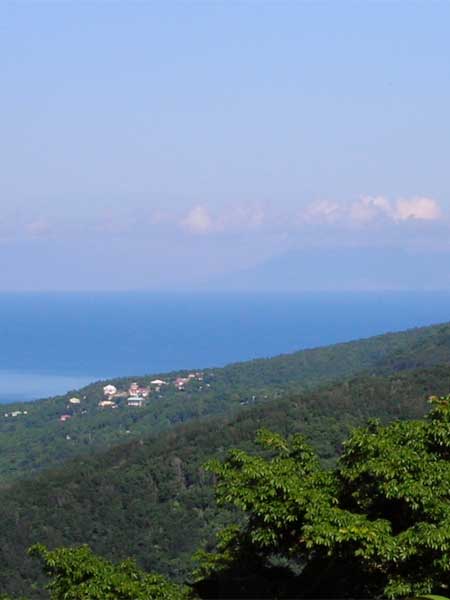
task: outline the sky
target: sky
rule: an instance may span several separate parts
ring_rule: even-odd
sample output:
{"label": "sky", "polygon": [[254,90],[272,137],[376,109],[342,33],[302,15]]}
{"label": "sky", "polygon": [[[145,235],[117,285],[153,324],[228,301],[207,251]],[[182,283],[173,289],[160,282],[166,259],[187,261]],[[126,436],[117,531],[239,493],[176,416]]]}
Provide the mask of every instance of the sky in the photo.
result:
{"label": "sky", "polygon": [[32,0],[0,3],[0,291],[90,290],[351,289],[450,289],[450,147],[449,2],[378,1],[306,2],[283,1],[41,2]]}

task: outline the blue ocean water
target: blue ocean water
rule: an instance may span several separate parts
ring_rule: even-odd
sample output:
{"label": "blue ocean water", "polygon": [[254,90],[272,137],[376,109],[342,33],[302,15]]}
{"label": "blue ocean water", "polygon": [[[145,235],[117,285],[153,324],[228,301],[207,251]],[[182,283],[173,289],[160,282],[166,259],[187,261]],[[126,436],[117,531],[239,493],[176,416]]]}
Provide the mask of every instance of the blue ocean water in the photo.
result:
{"label": "blue ocean water", "polygon": [[175,369],[224,365],[230,362],[282,353],[450,320],[450,292],[384,292],[380,293],[348,293],[246,294],[142,293],[0,294],[0,402],[27,400],[64,392],[94,380],[115,376],[162,372]]}

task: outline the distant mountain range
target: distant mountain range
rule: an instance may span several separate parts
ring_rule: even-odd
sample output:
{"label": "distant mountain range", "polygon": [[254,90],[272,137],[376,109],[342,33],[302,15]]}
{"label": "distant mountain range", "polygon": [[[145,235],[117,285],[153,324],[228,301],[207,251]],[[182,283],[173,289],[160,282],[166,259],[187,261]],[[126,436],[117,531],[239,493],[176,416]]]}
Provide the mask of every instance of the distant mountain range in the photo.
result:
{"label": "distant mountain range", "polygon": [[231,290],[247,290],[251,291],[272,290],[291,291],[314,290],[332,291],[347,290],[417,290],[450,289],[450,271],[449,267],[450,255],[446,252],[415,252],[395,247],[367,248],[363,246],[314,248],[308,247],[301,250],[293,251],[276,256],[256,266],[216,280],[211,284],[213,288]]}

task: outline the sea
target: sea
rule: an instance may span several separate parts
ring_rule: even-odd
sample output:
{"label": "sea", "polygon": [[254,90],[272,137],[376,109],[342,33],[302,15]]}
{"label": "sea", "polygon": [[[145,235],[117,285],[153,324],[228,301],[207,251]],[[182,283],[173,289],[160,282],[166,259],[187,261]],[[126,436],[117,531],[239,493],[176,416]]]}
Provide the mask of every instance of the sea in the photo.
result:
{"label": "sea", "polygon": [[128,375],[157,374],[173,370],[211,367],[259,357],[265,357],[426,325],[450,321],[450,292],[244,293],[178,293],[129,292],[119,293],[0,293],[0,402],[16,402],[39,399],[77,389],[90,382]]}

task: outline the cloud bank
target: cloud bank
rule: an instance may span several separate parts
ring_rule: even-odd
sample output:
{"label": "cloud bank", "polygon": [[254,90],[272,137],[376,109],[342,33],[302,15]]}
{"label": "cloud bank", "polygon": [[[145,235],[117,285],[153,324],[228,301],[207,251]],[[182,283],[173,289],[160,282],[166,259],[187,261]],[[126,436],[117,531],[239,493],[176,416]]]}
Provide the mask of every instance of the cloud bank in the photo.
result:
{"label": "cloud bank", "polygon": [[260,228],[265,224],[265,210],[260,206],[236,206],[228,207],[213,215],[211,211],[204,205],[196,205],[189,210],[179,221],[179,225],[186,231],[195,235],[199,235],[214,233],[230,233]]}
{"label": "cloud bank", "polygon": [[426,196],[417,196],[392,199],[382,196],[364,196],[356,200],[344,202],[324,200],[305,205],[301,208],[287,207],[283,201],[280,205],[254,202],[240,203],[217,206],[206,203],[194,204],[183,212],[167,208],[164,212],[154,210],[150,207],[144,211],[136,211],[131,208],[118,211],[109,210],[102,215],[91,214],[82,220],[49,219],[45,214],[36,214],[31,218],[0,223],[0,238],[19,239],[65,239],[76,235],[80,240],[101,237],[130,238],[153,236],[163,237],[172,241],[187,237],[208,239],[244,236],[262,237],[269,235],[302,236],[306,240],[308,236],[317,235],[319,240],[323,229],[329,234],[356,235],[370,236],[371,231],[375,234],[404,231],[407,236],[412,226],[430,237],[431,229],[438,227],[446,231],[450,226],[450,221],[437,200]]}
{"label": "cloud bank", "polygon": [[184,231],[192,235],[221,234],[241,232],[245,233],[251,230],[267,231],[280,230],[286,231],[301,230],[311,225],[343,226],[364,227],[376,224],[399,224],[409,222],[435,222],[444,220],[444,214],[437,200],[424,196],[418,196],[392,200],[383,196],[365,196],[357,200],[349,202],[319,201],[308,205],[299,212],[279,209],[275,206],[270,207],[254,204],[250,206],[233,206],[223,207],[214,214],[205,204],[199,204],[192,207],[180,218],[172,218]]}
{"label": "cloud bank", "polygon": [[215,224],[211,216],[206,207],[199,205],[192,208],[180,221],[181,226],[191,233],[196,234],[203,234],[208,233],[216,229]]}
{"label": "cloud bank", "polygon": [[[306,289],[322,288],[339,274],[343,287],[359,289],[381,286],[391,289],[398,276],[406,287],[425,286],[437,288],[445,263],[450,255],[450,219],[436,199],[426,196],[391,198],[383,196],[365,196],[348,202],[322,201],[300,206],[259,202],[219,204],[213,202],[195,203],[182,210],[168,206],[159,211],[150,204],[139,211],[130,206],[116,207],[100,213],[86,214],[84,219],[50,218],[45,212],[19,215],[14,219],[0,220],[0,256],[8,266],[13,256],[14,267],[2,283],[2,289],[83,289],[193,288],[208,285],[223,276],[223,285],[246,287],[248,271],[274,259],[273,268],[260,273],[258,281],[248,281],[248,287],[268,286],[280,290],[292,280],[292,286],[302,286]],[[300,273],[295,265],[300,261],[305,269]],[[315,277],[315,272],[323,272],[326,280]],[[417,269],[419,258],[424,265],[420,274]],[[404,276],[407,265],[410,270],[408,282]],[[240,271],[246,271],[240,280],[234,279]],[[441,285],[448,287],[448,281],[444,278]],[[384,275],[384,264],[391,276]],[[360,266],[351,270],[353,263]]]}
{"label": "cloud bank", "polygon": [[304,223],[341,224],[366,225],[372,223],[385,221],[397,223],[408,221],[437,221],[443,219],[443,213],[439,204],[436,200],[428,197],[416,197],[392,200],[382,196],[372,197],[368,196],[362,198],[355,202],[344,204],[340,203],[323,201],[310,205],[300,216],[299,221]]}

